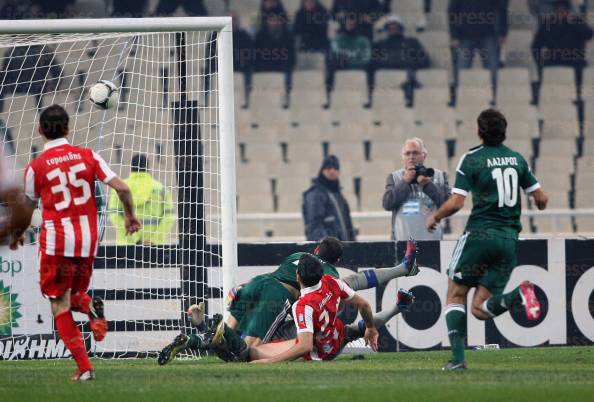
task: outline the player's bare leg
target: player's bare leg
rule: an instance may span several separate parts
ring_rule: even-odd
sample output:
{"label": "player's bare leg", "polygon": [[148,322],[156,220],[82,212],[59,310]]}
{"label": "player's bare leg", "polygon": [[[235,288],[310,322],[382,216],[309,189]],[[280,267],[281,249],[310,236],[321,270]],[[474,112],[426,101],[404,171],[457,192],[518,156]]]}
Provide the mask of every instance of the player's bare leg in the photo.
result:
{"label": "player's bare leg", "polygon": [[70,379],[73,381],[85,381],[95,379],[94,371],[87,354],[81,333],[74,321],[72,315],[70,301],[71,293],[68,289],[62,296],[50,299],[51,307],[52,312],[55,318],[56,327],[59,335],[66,347],[71,353],[78,367],[77,371]]}
{"label": "player's bare leg", "polygon": [[295,345],[296,339],[290,340],[265,344],[249,348],[249,361],[270,358],[276,355],[284,352],[288,350]]}
{"label": "player's bare leg", "polygon": [[407,241],[406,251],[405,256],[400,264],[394,267],[387,268],[371,269],[367,270],[341,278],[350,287],[356,291],[373,288],[384,285],[394,279],[400,277],[417,275],[419,271],[418,265],[416,260],[418,249],[415,241],[411,239]]}
{"label": "player's bare leg", "polygon": [[448,334],[451,346],[452,356],[452,360],[447,363],[442,369],[445,371],[460,371],[466,369],[466,364],[464,358],[464,346],[466,334],[466,315],[465,302],[469,287],[457,283],[449,279],[448,283],[447,304],[445,311],[446,324],[448,329]]}

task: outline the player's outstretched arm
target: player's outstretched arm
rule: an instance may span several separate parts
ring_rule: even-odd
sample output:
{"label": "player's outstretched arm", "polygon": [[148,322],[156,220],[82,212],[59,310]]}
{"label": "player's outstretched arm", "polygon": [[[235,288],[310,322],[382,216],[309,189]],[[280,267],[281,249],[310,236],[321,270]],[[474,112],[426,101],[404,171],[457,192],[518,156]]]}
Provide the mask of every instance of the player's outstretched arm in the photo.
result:
{"label": "player's outstretched arm", "polygon": [[448,217],[454,214],[463,208],[465,200],[465,196],[457,193],[453,193],[450,197],[435,213],[428,218],[426,225],[426,227],[429,232],[433,232],[436,228],[438,223],[443,219]]}
{"label": "player's outstretched arm", "polygon": [[548,197],[544,191],[540,188],[530,193],[530,195],[534,200],[535,204],[539,210],[543,210],[546,209],[548,202]]}
{"label": "player's outstretched arm", "polygon": [[[292,361],[304,356],[306,354],[312,350],[313,346],[313,332],[299,332],[297,338],[297,342],[289,349],[285,351],[268,358],[261,359],[252,361],[252,363],[273,363],[287,361]],[[264,347],[269,345],[263,345]]]}
{"label": "player's outstretched arm", "polygon": [[124,211],[126,233],[131,234],[136,232],[143,226],[135,215],[134,210],[133,199],[131,191],[128,185],[123,180],[118,177],[114,177],[107,183],[117,194],[123,205]]}
{"label": "player's outstretched arm", "polygon": [[367,344],[371,347],[373,351],[377,351],[378,347],[378,340],[379,334],[377,329],[375,328],[372,309],[369,303],[359,295],[355,294],[351,299],[346,300],[346,302],[353,306],[357,308],[361,315],[366,327],[364,338]]}

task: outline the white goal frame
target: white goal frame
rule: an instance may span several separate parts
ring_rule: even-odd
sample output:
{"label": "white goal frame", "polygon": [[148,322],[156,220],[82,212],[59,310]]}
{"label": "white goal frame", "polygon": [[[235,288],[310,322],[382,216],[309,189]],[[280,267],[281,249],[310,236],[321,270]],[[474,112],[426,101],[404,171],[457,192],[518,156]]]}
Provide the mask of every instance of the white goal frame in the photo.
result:
{"label": "white goal frame", "polygon": [[58,34],[81,33],[147,33],[217,31],[219,110],[220,155],[221,179],[221,233],[222,281],[223,299],[234,285],[235,275],[237,268],[237,225],[236,202],[235,142],[233,63],[232,17],[181,17],[177,18],[125,18],[103,19],[33,20],[0,20],[0,34]]}

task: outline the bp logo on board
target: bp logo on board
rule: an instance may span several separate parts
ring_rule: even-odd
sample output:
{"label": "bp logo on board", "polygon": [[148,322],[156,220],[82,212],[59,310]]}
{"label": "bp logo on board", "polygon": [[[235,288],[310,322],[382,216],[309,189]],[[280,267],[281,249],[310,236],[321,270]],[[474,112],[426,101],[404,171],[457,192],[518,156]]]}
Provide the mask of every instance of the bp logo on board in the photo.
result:
{"label": "bp logo on board", "polygon": [[8,336],[12,335],[12,328],[18,327],[18,323],[17,321],[21,316],[18,310],[22,306],[17,300],[18,294],[10,292],[10,286],[4,286],[3,281],[0,281],[0,336]]}

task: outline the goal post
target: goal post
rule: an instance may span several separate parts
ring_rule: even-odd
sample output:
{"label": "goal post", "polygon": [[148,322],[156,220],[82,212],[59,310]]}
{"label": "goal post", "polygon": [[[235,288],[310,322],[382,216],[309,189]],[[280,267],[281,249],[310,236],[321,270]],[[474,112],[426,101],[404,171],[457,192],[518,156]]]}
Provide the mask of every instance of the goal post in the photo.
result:
{"label": "goal post", "polygon": [[[72,144],[88,147],[101,154],[119,176],[132,179],[135,173],[149,173],[154,181],[138,182],[136,203],[143,222],[143,234],[137,238],[125,238],[118,230],[117,217],[122,208],[107,189],[98,184],[96,188],[100,222],[106,231],[99,245],[96,267],[89,292],[106,298],[106,315],[112,332],[103,343],[94,343],[82,315],[74,315],[81,323],[88,348],[98,356],[144,356],[168,343],[172,334],[192,331],[184,313],[189,304],[207,300],[207,315],[224,312],[224,298],[234,283],[237,261],[237,239],[232,25],[231,17],[185,17],[173,18],[35,20],[0,21],[0,139],[9,165],[18,177],[43,146],[36,130],[39,114],[44,107],[57,103],[65,107],[70,115],[70,137]],[[15,265],[13,270],[0,269],[0,359],[62,357],[60,346],[56,341],[48,302],[42,299],[38,286],[35,233],[32,229],[29,243],[17,253],[0,244],[1,264]],[[88,88],[101,79],[112,81],[120,88],[118,104],[109,110],[95,109],[88,100]],[[133,155],[145,156],[145,166],[133,165]]]}

